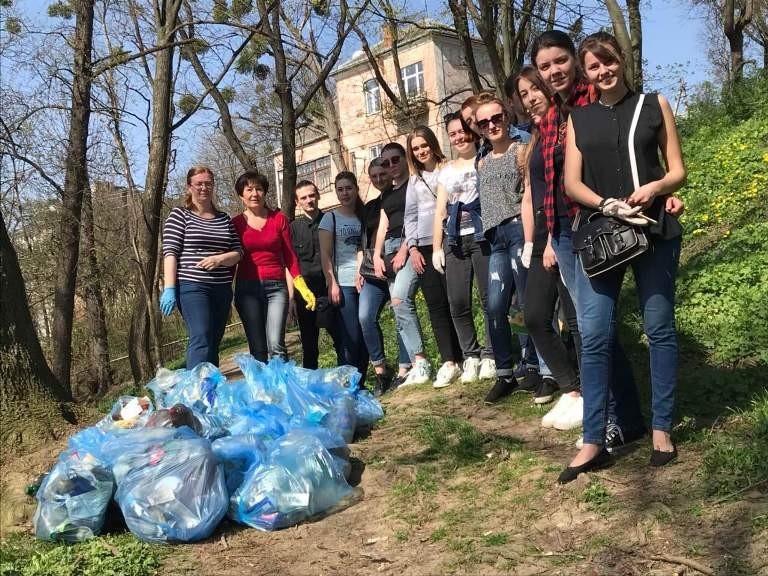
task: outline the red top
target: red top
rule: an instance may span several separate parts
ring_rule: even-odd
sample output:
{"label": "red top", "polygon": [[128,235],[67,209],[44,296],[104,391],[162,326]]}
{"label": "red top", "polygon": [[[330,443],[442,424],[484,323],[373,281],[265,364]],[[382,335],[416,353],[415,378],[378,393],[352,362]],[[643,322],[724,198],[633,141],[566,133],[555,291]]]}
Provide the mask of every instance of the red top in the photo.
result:
{"label": "red top", "polygon": [[260,231],[249,225],[243,213],[231,219],[243,247],[244,255],[238,266],[237,278],[245,280],[285,280],[285,269],[287,268],[293,277],[300,276],[299,262],[292,245],[289,223],[284,214],[277,210],[269,210],[264,227]]}

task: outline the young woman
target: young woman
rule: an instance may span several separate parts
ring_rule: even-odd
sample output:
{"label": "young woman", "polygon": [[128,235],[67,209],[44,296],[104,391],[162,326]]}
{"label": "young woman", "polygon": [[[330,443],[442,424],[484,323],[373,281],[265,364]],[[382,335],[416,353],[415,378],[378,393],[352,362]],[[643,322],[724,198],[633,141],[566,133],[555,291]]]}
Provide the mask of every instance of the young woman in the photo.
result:
{"label": "young woman", "polygon": [[510,121],[503,102],[497,98],[489,96],[482,100],[475,114],[477,127],[491,144],[491,151],[478,163],[478,177],[483,230],[485,237],[489,240],[491,252],[489,266],[487,310],[490,324],[490,337],[496,360],[497,381],[486,396],[485,403],[492,404],[513,392],[517,386],[515,382],[512,337],[508,316],[514,289],[518,291],[519,303],[524,310],[525,271],[520,259],[524,242],[521,215],[523,168],[525,146],[519,142],[510,138],[508,129]]}
{"label": "young woman", "polygon": [[[411,367],[410,358],[398,332],[399,362],[398,374],[393,378],[386,365],[383,335],[379,320],[384,306],[390,299],[389,287],[385,280],[360,277],[359,318],[363,336],[376,377],[374,391],[375,395],[381,395],[391,388],[397,388],[405,379]],[[381,158],[374,158],[369,164],[368,173],[371,184],[382,194],[373,199],[366,198],[364,209],[363,234],[365,247],[373,248],[380,221],[382,196],[392,188],[392,181],[387,170],[381,166]]]}
{"label": "young woman", "polygon": [[267,177],[255,171],[248,171],[239,176],[235,184],[235,189],[244,206],[244,212],[233,219],[233,224],[237,232],[244,250],[244,256],[238,267],[235,288],[235,306],[241,318],[248,342],[251,355],[263,362],[273,357],[286,359],[285,332],[289,294],[286,278],[286,269],[293,279],[293,284],[306,303],[307,309],[314,310],[315,298],[301,276],[299,262],[293,248],[288,219],[278,210],[270,209],[265,201],[269,185]]}
{"label": "young woman", "polygon": [[[488,332],[488,318],[485,314],[486,344],[481,350],[477,337],[472,309],[473,277],[477,279],[483,310],[487,310],[488,263],[490,255],[490,248],[483,234],[475,161],[475,147],[476,137],[459,113],[446,116],[446,128],[451,145],[457,154],[457,158],[444,164],[438,176],[436,205],[433,228],[433,246],[432,259],[434,268],[445,275],[447,293],[451,314],[465,360],[461,377],[462,382],[467,383],[483,378],[495,378],[495,362]],[[444,248],[443,237],[444,225],[447,247]]]}
{"label": "young woman", "polygon": [[322,268],[325,276],[330,301],[338,310],[336,331],[340,336],[343,357],[341,361],[358,369],[364,381],[367,370],[368,356],[359,321],[359,294],[357,288],[360,284],[358,276],[359,264],[362,258],[361,245],[361,224],[363,216],[363,205],[359,197],[357,180],[353,173],[344,171],[337,174],[335,181],[335,189],[340,206],[334,210],[324,214],[319,226],[319,236]]}
{"label": "young woman", "polygon": [[[663,466],[678,455],[670,436],[676,384],[677,348],[674,307],[675,283],[682,231],[678,221],[666,214],[666,197],[682,187],[686,174],[673,113],[667,100],[662,95],[634,93],[627,88],[623,59],[619,45],[613,36],[600,31],[587,37],[580,47],[579,58],[589,82],[599,90],[599,99],[588,106],[573,110],[568,122],[566,142],[565,185],[567,193],[579,206],[582,223],[595,212],[634,223],[648,222],[649,249],[626,264],[590,279],[579,266],[575,275],[582,340],[582,376],[584,400],[584,439],[582,448],[558,479],[562,483],[575,479],[579,473],[606,465],[611,459],[604,446],[607,417],[608,390],[612,379],[611,355],[616,324],[615,311],[624,273],[631,264],[636,283],[651,360],[653,450],[650,461],[651,466]],[[626,401],[616,396],[617,405]],[[660,152],[665,166],[659,160]]]}
{"label": "young woman", "polygon": [[[563,310],[579,357],[581,345],[575,309],[571,297],[561,279],[556,258],[549,239],[544,210],[544,200],[546,188],[544,161],[541,142],[538,132],[535,128],[551,106],[551,93],[533,66],[526,66],[515,79],[515,89],[520,101],[531,119],[534,127],[533,138],[526,153],[526,184],[522,202],[523,208],[522,214],[525,242],[522,256],[523,264],[528,270],[525,299],[525,322],[538,350],[552,371],[553,379],[543,378],[549,395],[559,387],[562,393],[561,400],[542,420],[542,426],[562,429],[570,429],[581,425],[583,408],[581,399],[579,377],[560,336],[553,327],[555,319],[558,299]],[[565,206],[558,205],[559,227],[570,227]]]}
{"label": "young woman", "polygon": [[214,174],[208,167],[196,166],[187,172],[187,191],[183,207],[174,207],[163,226],[164,289],[160,299],[160,308],[164,316],[170,315],[177,304],[185,322],[189,339],[186,356],[186,367],[190,370],[202,362],[209,362],[218,366],[218,351],[229,314],[232,298],[232,279],[235,266],[242,256],[242,248],[229,216],[217,210],[213,204],[214,190]]}
{"label": "young woman", "polygon": [[434,388],[443,388],[461,378],[462,351],[451,315],[446,286],[446,278],[434,266],[432,250],[437,191],[438,175],[445,158],[434,133],[427,126],[418,126],[407,136],[407,159],[411,174],[408,183],[404,220],[404,232],[412,265],[419,277],[442,363],[433,382]]}
{"label": "young woman", "polygon": [[[418,275],[409,256],[411,251],[404,239],[404,217],[409,179],[408,167],[404,148],[399,143],[391,142],[384,146],[381,153],[381,165],[387,172],[391,185],[382,192],[381,209],[374,250],[374,264],[378,277],[388,280],[392,306],[399,334],[413,366],[399,386],[405,386],[429,382],[432,369],[425,353],[421,329],[415,306],[415,294],[418,287]],[[390,270],[388,271],[384,258],[390,259]]]}

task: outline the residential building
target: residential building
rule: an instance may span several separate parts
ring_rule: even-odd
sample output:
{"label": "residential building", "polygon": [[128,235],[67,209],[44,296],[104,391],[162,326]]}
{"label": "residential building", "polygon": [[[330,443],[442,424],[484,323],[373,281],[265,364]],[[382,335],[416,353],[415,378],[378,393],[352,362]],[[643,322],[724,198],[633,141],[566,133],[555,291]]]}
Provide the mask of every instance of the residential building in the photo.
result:
{"label": "residential building", "polygon": [[[449,144],[442,119],[445,114],[456,110],[470,94],[469,70],[463,48],[457,35],[448,31],[415,28],[405,33],[396,46],[405,91],[419,124],[427,125],[436,133],[444,153],[449,154]],[[367,170],[368,162],[380,154],[382,146],[392,140],[404,144],[412,124],[402,119],[381,87],[366,55],[360,50],[331,73],[336,88],[336,104],[340,122],[342,148],[348,168],[357,175],[362,198],[378,194],[369,184]],[[340,169],[332,160],[328,137],[311,129],[298,132],[296,156],[298,179],[310,179],[316,183],[321,193],[321,209],[337,204],[332,181]],[[382,75],[394,93],[398,93],[393,62],[391,38],[385,35],[383,40],[373,48]],[[475,42],[474,56],[481,78],[492,78],[490,63],[483,43]],[[274,156],[275,177],[279,187],[282,180],[282,153]]]}

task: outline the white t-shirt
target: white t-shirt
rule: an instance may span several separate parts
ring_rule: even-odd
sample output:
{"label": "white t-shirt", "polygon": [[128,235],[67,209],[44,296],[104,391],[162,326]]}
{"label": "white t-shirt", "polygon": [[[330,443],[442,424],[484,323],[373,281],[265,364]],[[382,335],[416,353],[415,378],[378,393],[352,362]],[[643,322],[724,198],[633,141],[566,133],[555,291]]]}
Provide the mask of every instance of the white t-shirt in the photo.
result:
{"label": "white t-shirt", "polygon": [[[450,162],[441,169],[438,178],[438,182],[446,191],[448,204],[459,202],[469,204],[478,198],[477,173],[473,162],[457,166],[455,162]],[[470,214],[462,211],[459,234],[462,236],[475,233],[475,231]],[[449,228],[452,223],[448,222]]]}
{"label": "white t-shirt", "polygon": [[336,225],[336,235],[334,269],[337,283],[341,286],[354,286],[357,269],[357,252],[360,246],[361,232],[361,222],[356,216],[349,217],[342,214],[336,210],[323,215],[318,229],[333,232],[334,214]]}

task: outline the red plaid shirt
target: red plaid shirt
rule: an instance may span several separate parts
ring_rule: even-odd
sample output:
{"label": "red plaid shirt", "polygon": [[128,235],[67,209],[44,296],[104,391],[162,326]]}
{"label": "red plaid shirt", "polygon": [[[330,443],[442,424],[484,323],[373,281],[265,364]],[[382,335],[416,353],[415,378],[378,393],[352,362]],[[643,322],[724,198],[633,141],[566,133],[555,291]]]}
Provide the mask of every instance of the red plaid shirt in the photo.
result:
{"label": "red plaid shirt", "polygon": [[[561,115],[561,106],[559,97],[555,96],[547,113],[539,126],[546,184],[543,209],[545,213],[547,228],[550,233],[554,233],[557,225],[556,204],[556,194],[562,194],[567,208],[567,215],[573,220],[578,212],[579,206],[566,195],[564,188],[563,167],[561,167],[558,175],[555,164],[556,147],[560,144],[564,153],[567,122],[567,116]],[[596,100],[596,94],[594,88],[583,80],[576,83],[565,105],[570,109],[587,105]]]}

